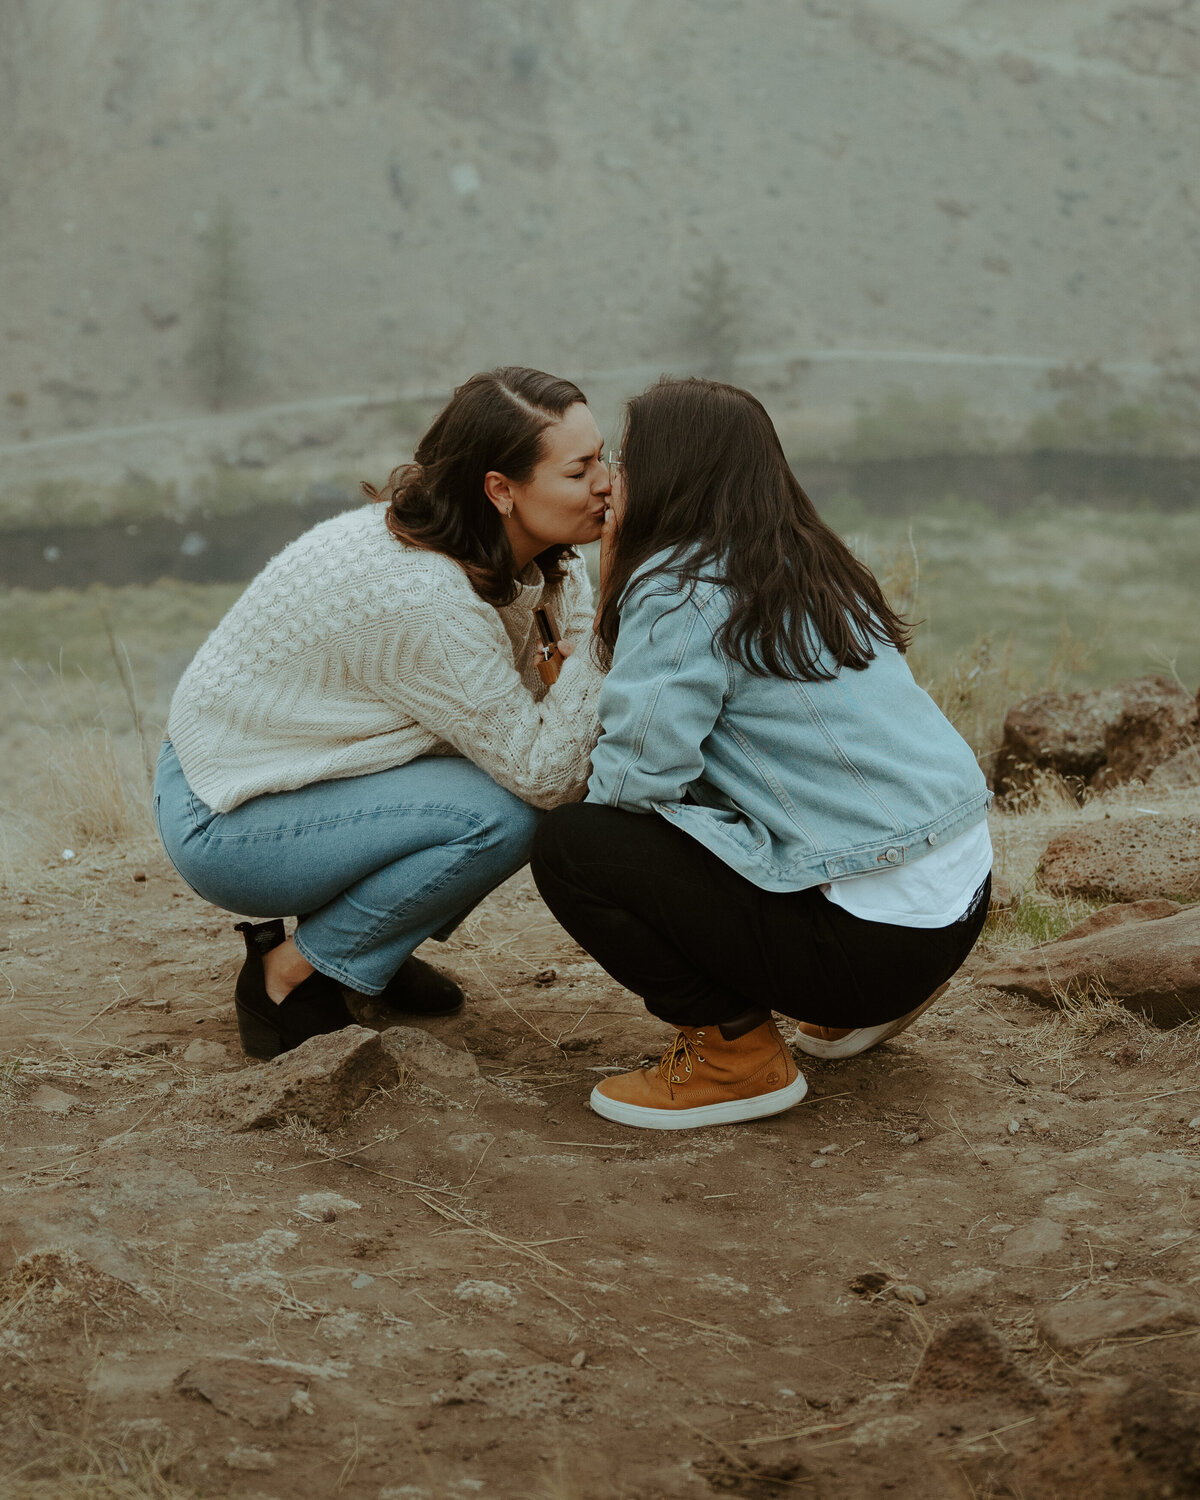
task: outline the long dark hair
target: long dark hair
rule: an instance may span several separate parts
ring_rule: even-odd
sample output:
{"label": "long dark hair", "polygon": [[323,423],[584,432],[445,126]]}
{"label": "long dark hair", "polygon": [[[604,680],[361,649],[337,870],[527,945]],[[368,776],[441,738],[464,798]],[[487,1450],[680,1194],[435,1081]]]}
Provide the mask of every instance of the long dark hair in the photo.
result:
{"label": "long dark hair", "polygon": [[912,629],[892,610],[873,574],[823,521],[791,471],[771,419],[759,401],[742,389],[711,380],[664,378],[627,404],[623,445],[625,504],[613,544],[595,629],[610,652],[617,644],[619,611],[633,575],[655,553],[670,551],[662,567],[664,588],[693,588],[702,577],[729,588],[733,606],[719,634],[718,647],[756,675],[779,675],[802,681],[830,680],[843,668],[862,670],[875,656],[874,642],[907,650]]}
{"label": "long dark hair", "polygon": [[[484,476],[493,469],[516,483],[526,483],[543,455],[545,430],[572,406],[587,400],[575,384],[534,369],[504,367],[474,375],[457,389],[416,446],[413,462],[393,469],[382,491],[365,482],[360,486],[369,499],[388,503],[387,527],[398,540],[412,546],[442,552],[460,563],[477,595],[496,607],[511,603],[518,593],[514,557],[499,514],[484,492]],[[566,574],[566,561],[576,555],[570,545],[554,544],[535,557],[548,584],[558,583]]]}

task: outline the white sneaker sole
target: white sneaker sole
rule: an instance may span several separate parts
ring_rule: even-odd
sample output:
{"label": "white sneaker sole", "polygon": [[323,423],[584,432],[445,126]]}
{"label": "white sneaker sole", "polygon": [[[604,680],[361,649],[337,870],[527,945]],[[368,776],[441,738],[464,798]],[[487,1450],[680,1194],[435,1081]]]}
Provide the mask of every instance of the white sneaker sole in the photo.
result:
{"label": "white sneaker sole", "polygon": [[887,1023],[873,1027],[853,1029],[845,1036],[834,1041],[826,1041],[809,1035],[798,1029],[788,1038],[789,1044],[810,1056],[825,1059],[837,1059],[855,1056],[904,1031],[944,994],[950,985],[948,980],[924,1002],[910,1012]]}
{"label": "white sneaker sole", "polygon": [[732,1123],[766,1117],[783,1112],[802,1101],[807,1092],[807,1082],[801,1074],[792,1083],[779,1090],[749,1098],[675,1110],[643,1107],[624,1103],[601,1093],[599,1084],[593,1090],[589,1102],[593,1111],[605,1118],[620,1124],[649,1129],[677,1130]]}

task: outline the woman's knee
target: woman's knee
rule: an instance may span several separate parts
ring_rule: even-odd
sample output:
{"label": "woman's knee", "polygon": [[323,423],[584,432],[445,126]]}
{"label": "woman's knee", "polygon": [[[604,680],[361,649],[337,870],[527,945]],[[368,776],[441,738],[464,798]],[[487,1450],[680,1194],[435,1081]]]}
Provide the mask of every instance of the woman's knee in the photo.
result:
{"label": "woman's knee", "polygon": [[505,789],[497,787],[495,796],[488,798],[486,807],[480,810],[476,836],[481,837],[484,845],[490,850],[508,852],[519,864],[528,861],[535,837],[544,814]]}
{"label": "woman's knee", "polygon": [[572,803],[558,806],[544,814],[533,840],[531,864],[536,878],[540,870],[560,875],[574,860],[582,849],[594,845],[598,831],[597,824],[603,822],[604,815],[613,810],[586,803]]}

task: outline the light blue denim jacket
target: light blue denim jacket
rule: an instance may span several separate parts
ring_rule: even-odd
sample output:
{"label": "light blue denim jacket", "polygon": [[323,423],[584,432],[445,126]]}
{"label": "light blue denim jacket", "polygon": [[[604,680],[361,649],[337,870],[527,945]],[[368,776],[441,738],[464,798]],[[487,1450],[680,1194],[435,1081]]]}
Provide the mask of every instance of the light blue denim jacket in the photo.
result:
{"label": "light blue denim jacket", "polygon": [[916,682],[900,652],[875,642],[875,658],[862,671],[843,670],[830,681],[803,682],[753,674],[718,650],[714,640],[730,608],[728,591],[705,581],[682,594],[672,574],[654,571],[666,555],[650,560],[632,586],[621,612],[619,637],[598,707],[603,732],[593,755],[587,802],[661,814],[763,890],[791,891],[915,860],[984,819],[992,798],[972,751]]}

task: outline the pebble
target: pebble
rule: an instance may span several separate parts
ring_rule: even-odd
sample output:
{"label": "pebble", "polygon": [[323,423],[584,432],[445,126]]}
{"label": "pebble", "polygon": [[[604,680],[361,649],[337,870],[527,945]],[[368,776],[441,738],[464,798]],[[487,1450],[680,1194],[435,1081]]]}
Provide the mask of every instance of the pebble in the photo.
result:
{"label": "pebble", "polygon": [[829,1163],[827,1158],[823,1157],[815,1157],[810,1163],[810,1168],[821,1168],[826,1167]]}
{"label": "pebble", "polygon": [[926,1292],[917,1285],[893,1283],[890,1288],[891,1295],[898,1300],[919,1306],[924,1305],[928,1300]]}
{"label": "pebble", "polygon": [[198,1039],[188,1045],[183,1054],[183,1062],[193,1066],[220,1066],[226,1063],[229,1057],[228,1049],[224,1044]]}
{"label": "pebble", "polygon": [[921,1138],[918,1132],[913,1131],[902,1134],[899,1138],[899,1143],[906,1146],[910,1146],[918,1144]]}
{"label": "pebble", "polygon": [[79,1100],[74,1096],[46,1085],[40,1085],[28,1098],[28,1103],[33,1107],[47,1113],[64,1115],[79,1104]]}
{"label": "pebble", "polygon": [[570,1363],[573,1369],[581,1369],[588,1363],[588,1355],[586,1351],[580,1350],[572,1357]]}
{"label": "pebble", "polygon": [[453,1295],[462,1301],[477,1303],[494,1308],[506,1307],[516,1302],[516,1297],[511,1288],[499,1283],[483,1280],[468,1279],[461,1282],[454,1288]]}
{"label": "pebble", "polygon": [[1197,1116],[1188,1123],[1188,1129],[1200,1130],[1200,1116]]}
{"label": "pebble", "polygon": [[147,881],[147,873],[143,870],[139,869],[134,871],[131,878],[136,883],[143,883]]}

